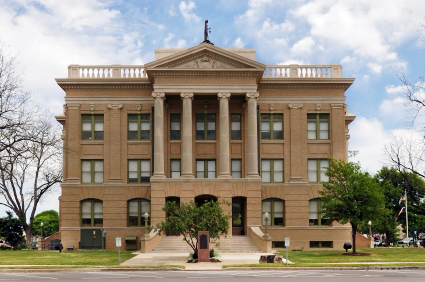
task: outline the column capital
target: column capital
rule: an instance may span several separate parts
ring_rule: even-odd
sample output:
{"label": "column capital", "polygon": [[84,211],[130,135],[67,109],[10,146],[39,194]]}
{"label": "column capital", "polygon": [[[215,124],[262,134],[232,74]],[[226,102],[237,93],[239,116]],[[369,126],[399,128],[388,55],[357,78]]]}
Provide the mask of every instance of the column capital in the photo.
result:
{"label": "column capital", "polygon": [[152,97],[155,99],[165,99],[165,93],[163,92],[152,92]]}
{"label": "column capital", "polygon": [[108,108],[111,109],[121,109],[122,108],[122,104],[108,104]]}
{"label": "column capital", "polygon": [[288,104],[288,107],[291,109],[301,109],[303,106],[303,104],[302,104],[298,103],[300,104]]}
{"label": "column capital", "polygon": [[231,95],[231,94],[227,92],[228,93],[218,93],[218,97],[219,101],[221,99],[230,99]]}
{"label": "column capital", "polygon": [[247,100],[249,99],[253,99],[258,100],[259,94],[258,92],[250,92],[246,94],[246,98]]}
{"label": "column capital", "polygon": [[180,95],[182,99],[189,99],[193,100],[194,94],[191,92],[182,92]]}

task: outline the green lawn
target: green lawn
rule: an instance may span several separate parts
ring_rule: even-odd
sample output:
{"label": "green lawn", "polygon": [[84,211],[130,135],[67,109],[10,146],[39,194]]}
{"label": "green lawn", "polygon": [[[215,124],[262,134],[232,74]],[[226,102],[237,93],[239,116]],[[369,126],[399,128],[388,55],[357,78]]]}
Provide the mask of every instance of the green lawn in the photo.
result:
{"label": "green lawn", "polygon": [[[117,251],[85,251],[61,252],[63,253],[56,252],[34,251],[6,250],[8,251],[0,251],[0,265],[72,265],[79,266],[86,265],[97,266],[95,265],[104,266],[118,266],[118,255]],[[121,252],[121,263],[135,256],[133,253],[124,251],[125,252]]]}

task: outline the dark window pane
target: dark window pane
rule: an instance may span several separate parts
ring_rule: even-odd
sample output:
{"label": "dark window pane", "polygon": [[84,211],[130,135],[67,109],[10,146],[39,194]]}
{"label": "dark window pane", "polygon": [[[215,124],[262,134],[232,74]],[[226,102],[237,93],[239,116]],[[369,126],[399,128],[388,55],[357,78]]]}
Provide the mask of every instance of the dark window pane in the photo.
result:
{"label": "dark window pane", "polygon": [[204,121],[205,119],[205,115],[203,114],[197,114],[196,116],[196,120],[199,121]]}
{"label": "dark window pane", "polygon": [[329,114],[319,114],[319,119],[329,119]]}
{"label": "dark window pane", "polygon": [[274,225],[283,225],[283,218],[274,218]]}
{"label": "dark window pane", "polygon": [[104,120],[104,116],[102,115],[94,115],[94,120],[97,121],[103,121]]}
{"label": "dark window pane", "polygon": [[94,225],[97,226],[102,226],[103,224],[103,218],[94,218]]}
{"label": "dark window pane", "polygon": [[208,114],[207,116],[207,120],[210,121],[215,121],[216,119],[216,115],[214,114]]}
{"label": "dark window pane", "polygon": [[150,115],[148,114],[142,114],[141,116],[141,120],[147,121],[145,120],[150,120]]}
{"label": "dark window pane", "polygon": [[276,131],[272,132],[274,133],[274,139],[283,139],[283,135],[282,131]]}
{"label": "dark window pane", "polygon": [[232,114],[231,117],[231,121],[235,121],[236,122],[241,121],[241,115],[239,114]]}
{"label": "dark window pane", "polygon": [[316,114],[307,114],[307,118],[310,119],[316,119]]}
{"label": "dark window pane", "polygon": [[231,136],[232,140],[241,140],[241,131],[237,131],[233,130],[231,133]]}
{"label": "dark window pane", "polygon": [[309,219],[309,225],[318,225],[318,219]]}
{"label": "dark window pane", "polygon": [[279,119],[279,121],[283,120],[283,115],[281,114],[275,114],[274,116],[273,114],[273,119],[274,121],[278,121]]}
{"label": "dark window pane", "polygon": [[261,114],[261,119],[264,120],[270,120],[270,114]]}
{"label": "dark window pane", "polygon": [[146,176],[141,176],[141,182],[150,182],[150,177]]}
{"label": "dark window pane", "polygon": [[140,136],[141,138],[141,140],[149,140],[150,138],[150,130],[141,130]]}
{"label": "dark window pane", "polygon": [[83,218],[82,221],[82,226],[91,226],[91,218]]}
{"label": "dark window pane", "polygon": [[181,122],[180,121],[180,114],[171,114],[170,117],[171,121]]}
{"label": "dark window pane", "polygon": [[128,182],[135,183],[139,182],[138,181],[138,178],[129,178]]}
{"label": "dark window pane", "polygon": [[129,226],[138,226],[138,217],[136,216],[129,216]]}
{"label": "dark window pane", "polygon": [[137,140],[138,138],[138,132],[136,131],[129,131],[128,136],[129,140]]}
{"label": "dark window pane", "polygon": [[207,132],[208,136],[207,139],[210,140],[215,140],[216,138],[216,131],[214,130],[208,130]]}
{"label": "dark window pane", "polygon": [[261,139],[270,139],[271,134],[269,133],[271,132],[261,132]]}
{"label": "dark window pane", "polygon": [[82,134],[82,139],[85,140],[89,140],[93,139],[91,137],[91,131],[83,131]]}
{"label": "dark window pane", "polygon": [[310,244],[310,248],[319,248],[319,242],[313,241],[311,241]]}
{"label": "dark window pane", "polygon": [[332,241],[325,241],[323,242],[322,243],[322,248],[332,248]]}
{"label": "dark window pane", "polygon": [[104,132],[102,131],[98,131],[94,133],[95,137],[95,140],[103,140],[104,138]]}
{"label": "dark window pane", "polygon": [[204,134],[206,133],[202,130],[197,130],[196,133],[196,139],[199,140],[204,140],[205,138]]}
{"label": "dark window pane", "polygon": [[171,140],[180,140],[180,131],[178,130],[171,130],[171,132],[170,136]]}
{"label": "dark window pane", "polygon": [[128,119],[132,121],[138,121],[138,115],[128,115]]}
{"label": "dark window pane", "polygon": [[331,224],[331,220],[327,219],[323,219],[322,217],[321,221],[321,225],[330,225]]}

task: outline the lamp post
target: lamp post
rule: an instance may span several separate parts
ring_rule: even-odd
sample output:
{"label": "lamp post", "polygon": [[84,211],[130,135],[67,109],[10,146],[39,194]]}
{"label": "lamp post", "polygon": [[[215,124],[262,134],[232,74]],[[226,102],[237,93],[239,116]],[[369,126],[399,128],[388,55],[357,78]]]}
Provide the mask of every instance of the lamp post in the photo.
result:
{"label": "lamp post", "polygon": [[149,237],[149,235],[147,231],[149,230],[147,230],[148,224],[147,224],[148,222],[149,214],[147,211],[144,215],[145,221],[145,231],[144,235],[145,237]]}
{"label": "lamp post", "polygon": [[268,227],[269,215],[267,211],[264,216],[265,216],[265,235],[263,235],[267,237],[269,236],[268,231]]}
{"label": "lamp post", "polygon": [[372,238],[372,234],[371,229],[372,222],[370,221],[368,221],[369,231],[369,238]]}
{"label": "lamp post", "polygon": [[43,238],[43,231],[44,223],[42,222],[40,223],[41,229],[41,238]]}

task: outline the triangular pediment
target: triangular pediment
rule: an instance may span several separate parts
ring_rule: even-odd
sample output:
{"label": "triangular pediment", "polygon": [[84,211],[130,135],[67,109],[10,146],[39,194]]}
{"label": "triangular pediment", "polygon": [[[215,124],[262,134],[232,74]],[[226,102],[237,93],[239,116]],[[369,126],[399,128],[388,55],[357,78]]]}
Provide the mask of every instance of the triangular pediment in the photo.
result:
{"label": "triangular pediment", "polygon": [[226,50],[212,45],[205,43],[182,51],[158,60],[157,60],[145,65],[146,69],[222,69],[264,69],[265,65]]}

